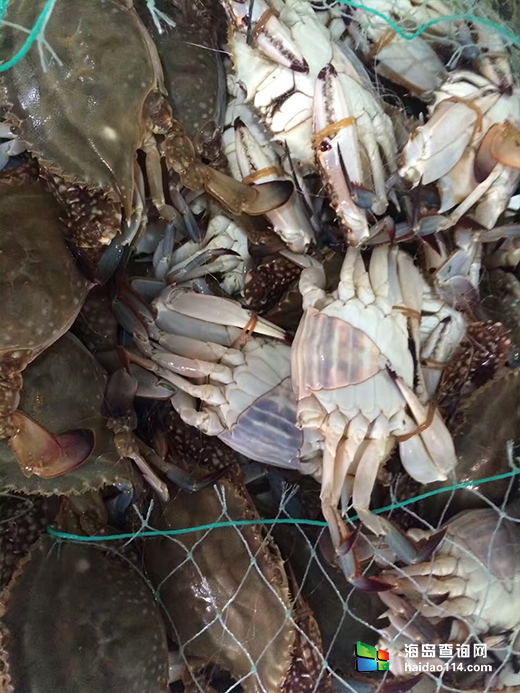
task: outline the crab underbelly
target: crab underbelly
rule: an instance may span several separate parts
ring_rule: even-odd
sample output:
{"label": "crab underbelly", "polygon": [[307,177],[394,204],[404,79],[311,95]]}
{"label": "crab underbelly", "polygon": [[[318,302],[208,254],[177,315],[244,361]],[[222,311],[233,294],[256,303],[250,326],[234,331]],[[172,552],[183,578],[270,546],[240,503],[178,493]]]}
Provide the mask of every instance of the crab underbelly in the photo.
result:
{"label": "crab underbelly", "polygon": [[256,461],[288,468],[299,469],[301,451],[303,444],[303,432],[296,427],[296,403],[289,375],[279,385],[255,400],[253,404],[239,415],[235,424],[221,434],[220,439],[236,451]]}

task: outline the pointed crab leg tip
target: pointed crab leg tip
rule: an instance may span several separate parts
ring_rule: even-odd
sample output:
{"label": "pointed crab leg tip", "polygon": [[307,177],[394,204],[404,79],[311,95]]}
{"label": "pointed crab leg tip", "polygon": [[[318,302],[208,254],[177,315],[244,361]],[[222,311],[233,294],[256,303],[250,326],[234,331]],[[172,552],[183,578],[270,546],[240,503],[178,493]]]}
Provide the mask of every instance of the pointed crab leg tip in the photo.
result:
{"label": "pointed crab leg tip", "polygon": [[337,550],[338,555],[342,556],[346,555],[350,551],[351,551],[356,541],[359,534],[360,528],[359,524],[350,534],[347,538],[342,541],[338,547]]}
{"label": "pointed crab leg tip", "polygon": [[244,212],[254,216],[261,215],[278,208],[285,204],[294,192],[294,184],[288,180],[280,180],[263,183],[253,186],[257,193],[253,201],[244,205]]}
{"label": "pointed crab leg tip", "polygon": [[298,72],[306,74],[309,73],[309,66],[306,60],[304,59],[301,61],[293,61],[291,64],[290,69],[295,72]]}
{"label": "pointed crab leg tip", "polygon": [[394,586],[374,577],[351,577],[350,582],[354,587],[362,591],[369,592],[385,592],[393,589]]}
{"label": "pointed crab leg tip", "polygon": [[318,74],[318,79],[322,80],[326,79],[327,75],[336,76],[337,74],[336,70],[333,65],[329,63],[320,70]]}
{"label": "pointed crab leg tip", "polygon": [[444,538],[448,529],[446,528],[434,534],[434,535],[429,538],[425,540],[421,540],[418,544],[418,555],[417,562],[423,562],[428,560],[436,549],[440,544]]}

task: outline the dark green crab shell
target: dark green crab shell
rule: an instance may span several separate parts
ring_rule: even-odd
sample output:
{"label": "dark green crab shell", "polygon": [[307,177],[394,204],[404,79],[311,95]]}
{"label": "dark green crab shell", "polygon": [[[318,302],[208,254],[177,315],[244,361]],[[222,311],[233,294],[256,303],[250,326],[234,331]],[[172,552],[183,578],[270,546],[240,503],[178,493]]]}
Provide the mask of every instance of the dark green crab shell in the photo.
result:
{"label": "dark green crab shell", "polygon": [[45,536],[34,547],[20,565],[3,596],[2,645],[3,680],[0,684],[0,690],[11,693],[159,693],[167,691],[167,644],[164,626],[151,591],[137,572],[128,563],[97,546],[68,542],[60,542]]}
{"label": "dark green crab shell", "polygon": [[13,490],[25,493],[37,493],[43,495],[80,493],[106,485],[128,480],[131,470],[129,463],[120,459],[114,447],[113,434],[106,426],[106,420],[101,414],[106,384],[106,375],[93,357],[72,334],[67,333],[32,363],[24,373],[24,387],[21,394],[20,410],[55,436],[68,430],[89,428],[95,434],[95,445],[87,461],[63,475],[48,479],[33,475],[27,478],[23,475],[14,452],[5,441],[0,442],[0,491]]}

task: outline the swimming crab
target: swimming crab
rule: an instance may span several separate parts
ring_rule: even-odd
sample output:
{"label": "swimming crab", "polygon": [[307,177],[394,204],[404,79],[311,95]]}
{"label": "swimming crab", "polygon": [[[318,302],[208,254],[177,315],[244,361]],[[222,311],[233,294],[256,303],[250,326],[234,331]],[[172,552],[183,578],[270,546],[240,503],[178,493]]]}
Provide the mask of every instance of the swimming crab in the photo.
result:
{"label": "swimming crab", "polygon": [[34,443],[36,430],[26,416],[17,410],[23,385],[22,374],[27,365],[69,329],[77,315],[91,285],[81,275],[73,258],[65,245],[64,226],[60,219],[60,209],[53,197],[33,176],[31,167],[25,166],[5,173],[0,178],[0,196],[2,209],[3,229],[0,240],[0,280],[3,299],[0,306],[0,319],[2,330],[0,360],[1,396],[1,437],[15,439],[17,452],[23,473],[32,473],[32,464],[25,453]]}
{"label": "swimming crab", "polygon": [[402,464],[411,476],[425,483],[445,479],[457,462],[452,439],[441,417],[430,400],[419,368],[417,346],[410,349],[409,338],[416,344],[422,305],[422,278],[411,257],[395,246],[381,245],[373,249],[367,271],[360,250],[350,246],[345,256],[337,289],[329,294],[325,290],[325,274],[318,262],[301,273],[300,282],[304,313],[292,347],[291,366],[293,385],[297,401],[297,418],[299,428],[320,432],[325,438],[321,474],[321,497],[323,513],[329,525],[334,546],[341,556],[341,546],[349,537],[337,508],[340,498],[344,510],[352,493],[353,505],[361,521],[376,534],[387,534],[387,525],[369,511],[371,493],[381,464],[389,454],[394,441],[398,440]]}
{"label": "swimming crab", "polygon": [[[246,2],[225,1],[230,29],[230,47],[236,79],[246,98],[260,116],[276,142],[284,143],[292,160],[305,174],[319,169],[327,187],[332,205],[350,242],[356,245],[369,237],[367,213],[383,214],[387,207],[386,177],[384,161],[390,174],[396,170],[396,146],[391,120],[384,112],[374,91],[369,77],[357,59],[334,43],[329,32],[317,18],[311,3],[288,0],[270,5],[263,1],[255,4],[251,19],[247,14],[248,6]],[[252,31],[254,45],[249,45],[247,39],[248,26]]]}
{"label": "swimming crab", "polygon": [[[2,690],[11,693],[15,691],[60,691],[69,693],[80,690],[104,693],[111,691],[167,691],[167,648],[165,628],[152,592],[128,558],[105,546],[59,540],[44,536],[33,548],[20,565],[0,600],[2,611]],[[59,529],[84,534],[76,523],[67,522],[67,513],[61,512]]]}
{"label": "swimming crab", "polygon": [[[141,301],[123,290],[114,303],[113,310],[123,326],[132,336],[140,352],[127,350],[130,361],[154,373],[163,387],[174,408],[186,423],[196,427],[207,435],[217,436],[232,448],[257,461],[299,469],[309,464],[312,469],[321,444],[321,436],[315,433],[296,429],[295,404],[290,377],[290,347],[283,341],[286,335],[282,329],[255,315],[232,300],[190,292],[178,287],[168,287],[152,303],[152,311]],[[202,385],[191,380],[204,378]]]}
{"label": "swimming crab", "polygon": [[[172,221],[177,213],[165,200],[161,162],[179,175],[182,185],[194,190],[205,189],[234,213],[248,212],[261,214],[284,203],[292,192],[292,184],[285,182],[248,187],[197,160],[194,146],[178,121],[174,120],[166,97],[161,65],[155,45],[134,9],[117,0],[102,0],[96,6],[86,0],[78,0],[73,14],[62,2],[55,5],[45,27],[46,39],[55,51],[49,63],[43,65],[35,43],[23,59],[3,74],[2,101],[8,121],[37,157],[48,181],[65,211],[73,240],[79,248],[92,251],[94,258],[119,233],[123,210],[126,226],[119,237],[122,243],[129,243],[145,221],[145,183],[136,158],[137,149],[145,153],[146,176],[153,204],[164,218]],[[28,0],[9,6],[5,19],[9,21],[2,33],[2,47],[5,54],[15,54],[25,37],[14,26],[34,26],[45,2]],[[164,138],[159,152],[156,134]],[[120,76],[116,92],[113,87],[116,74]]]}
{"label": "swimming crab", "polygon": [[[278,549],[269,535],[259,524],[241,527],[227,527],[153,539],[145,543],[145,566],[168,615],[167,626],[170,637],[179,644],[181,656],[194,680],[199,680],[205,667],[214,672],[216,667],[228,673],[244,690],[267,693],[278,691],[290,693],[294,691],[311,692],[321,682],[320,690],[328,690],[328,677],[322,670],[323,662],[320,632],[311,611],[304,605],[286,570]],[[152,512],[151,523],[160,529],[176,529],[228,520],[234,521],[259,519],[245,486],[235,454],[216,438],[200,437],[195,430],[182,423],[176,414],[170,411],[164,433],[164,443],[169,451],[165,458],[186,467],[194,475],[203,477],[217,468],[226,470],[215,486],[189,495],[180,491],[169,503]],[[199,683],[195,690],[210,690]]]}
{"label": "swimming crab", "polygon": [[[520,547],[516,523],[507,518],[499,518],[495,508],[487,508],[465,511],[452,519],[444,526],[445,534],[433,557],[428,561],[393,567],[382,572],[382,578],[393,585],[393,591],[381,593],[380,597],[387,606],[390,625],[380,630],[382,637],[380,646],[390,652],[390,670],[397,675],[404,673],[404,644],[428,642],[437,645],[434,659],[415,659],[415,663],[443,664],[439,656],[438,643],[466,643],[472,641],[486,643],[501,662],[490,678],[495,685],[501,681],[503,685],[518,683],[518,674],[514,674],[510,662],[503,661],[508,655],[508,643],[513,643],[520,630]],[[413,529],[407,533],[410,546],[431,536],[433,532]],[[447,634],[442,633],[442,625],[444,617],[449,618]],[[453,656],[444,654],[445,660],[451,661]]]}

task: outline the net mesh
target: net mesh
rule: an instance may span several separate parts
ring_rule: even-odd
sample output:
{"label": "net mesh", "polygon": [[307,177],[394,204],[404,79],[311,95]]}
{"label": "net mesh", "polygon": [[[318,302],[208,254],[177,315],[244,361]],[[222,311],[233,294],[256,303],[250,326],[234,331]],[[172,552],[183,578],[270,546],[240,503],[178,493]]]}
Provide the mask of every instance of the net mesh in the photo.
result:
{"label": "net mesh", "polygon": [[[142,574],[163,610],[171,636],[179,648],[175,655],[177,671],[185,677],[174,690],[220,691],[224,692],[256,690],[271,692],[265,661],[276,662],[287,655],[305,660],[306,665],[291,680],[302,686],[285,690],[326,691],[384,691],[394,679],[382,671],[368,678],[356,671],[355,644],[359,641],[388,650],[391,662],[405,654],[403,637],[413,625],[419,626],[419,611],[425,604],[438,608],[439,598],[427,592],[439,569],[432,565],[449,552],[460,557],[455,575],[469,581],[462,593],[474,598],[473,589],[481,590],[481,596],[471,610],[457,617],[459,636],[439,641],[470,645],[469,657],[461,657],[453,645],[453,655],[442,660],[446,668],[443,672],[422,672],[415,691],[512,690],[518,674],[520,624],[506,630],[490,618],[490,604],[496,601],[495,586],[502,578],[511,594],[510,610],[519,600],[518,568],[514,586],[507,574],[501,575],[489,568],[493,551],[514,552],[513,546],[503,546],[502,525],[510,522],[517,537],[519,520],[517,511],[519,467],[513,463],[511,447],[508,451],[512,470],[503,479],[505,489],[500,503],[492,502],[486,493],[486,484],[465,487],[465,505],[492,510],[494,520],[486,522],[486,547],[490,548],[488,558],[481,552],[478,556],[454,535],[446,535],[431,557],[418,587],[418,601],[393,635],[383,614],[387,609],[377,594],[355,590],[328,560],[328,531],[322,522],[300,522],[289,515],[294,490],[286,486],[275,517],[262,529],[260,541],[253,545],[247,533],[247,522],[240,522],[229,508],[229,489],[217,484],[209,490],[221,511],[211,524],[166,532],[155,526],[153,502],[144,514],[134,507],[140,526],[134,534],[113,536],[141,546],[145,558],[148,542],[161,541],[162,577],[151,580],[143,558]],[[441,494],[443,509],[436,521],[426,520],[418,501],[396,506],[384,514],[397,524],[434,533],[459,511],[458,488]],[[377,576],[389,568],[404,578],[406,564],[389,556],[379,538],[362,535],[360,558],[373,554],[362,565],[363,576]],[[269,551],[273,538],[282,551],[286,573],[293,576],[290,599],[285,599],[276,580],[263,567],[262,555]],[[185,599],[190,610],[205,608],[201,628],[189,628],[178,616],[175,599]],[[266,629],[266,620],[243,607],[253,601],[261,608],[273,609],[273,599],[285,615],[281,621],[275,610],[271,611],[276,624]],[[306,604],[314,612],[323,642],[305,624]],[[286,654],[281,646],[281,634],[293,629],[297,639]],[[428,641],[424,629],[421,641],[406,638],[406,643],[418,643],[419,656],[405,660],[412,665],[429,661],[420,658],[421,644]],[[447,616],[453,616],[450,600],[461,594],[456,584],[452,595],[440,605]],[[486,656],[473,657],[473,644],[486,644]],[[236,662],[235,671],[224,672],[222,662]],[[222,585],[222,594],[210,593],[216,583]],[[241,556],[232,552],[238,539]],[[491,621],[485,628],[479,620],[481,616]],[[475,541],[483,528],[475,524]],[[214,562],[209,566],[207,555],[213,555]],[[467,665],[482,669],[468,672]],[[190,502],[201,502],[195,494]],[[412,682],[414,673],[405,674]],[[103,539],[89,536],[88,541]]]}

